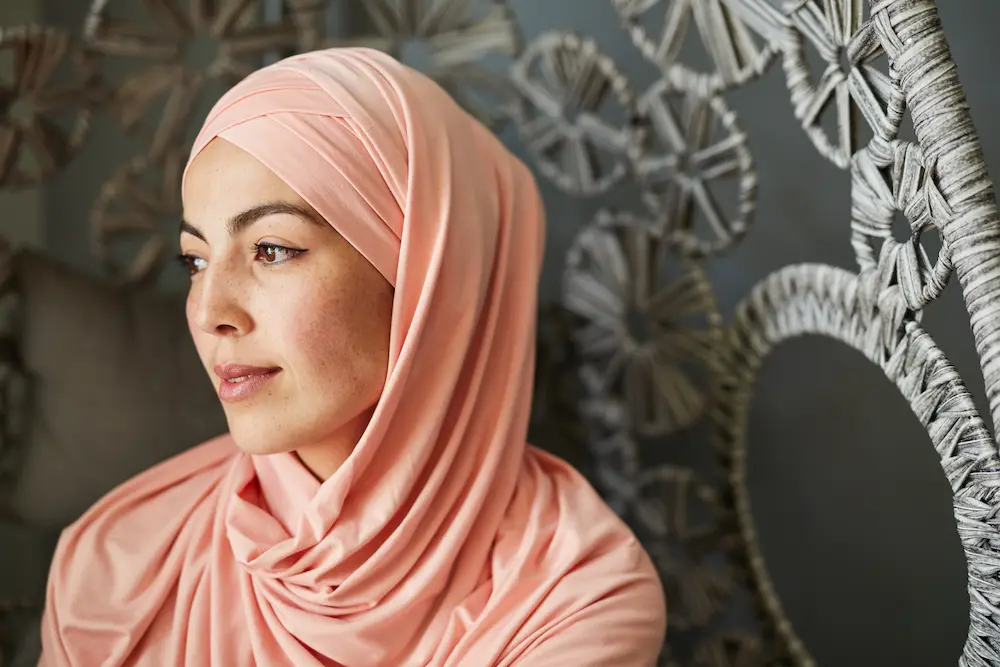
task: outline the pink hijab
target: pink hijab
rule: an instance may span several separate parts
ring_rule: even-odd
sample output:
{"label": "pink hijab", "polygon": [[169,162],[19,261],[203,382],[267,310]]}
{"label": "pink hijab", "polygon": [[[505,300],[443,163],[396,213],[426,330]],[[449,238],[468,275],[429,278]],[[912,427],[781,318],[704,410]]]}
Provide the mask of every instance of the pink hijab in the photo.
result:
{"label": "pink hijab", "polygon": [[350,47],[290,57],[249,76],[217,102],[193,148],[192,158],[214,137],[222,137],[258,158],[305,199],[395,285],[389,373],[372,421],[348,461],[326,482],[317,482],[292,453],[256,457],[238,451],[228,434],[179,455],[118,486],[63,533],[52,565],[42,632],[44,666],[181,665],[420,666],[531,666],[645,667],[653,665],[663,639],[665,611],[659,579],[641,545],[577,472],[561,460],[525,444],[532,383],[537,283],[542,255],[544,214],[535,182],[526,167],[430,80],[376,51]]}

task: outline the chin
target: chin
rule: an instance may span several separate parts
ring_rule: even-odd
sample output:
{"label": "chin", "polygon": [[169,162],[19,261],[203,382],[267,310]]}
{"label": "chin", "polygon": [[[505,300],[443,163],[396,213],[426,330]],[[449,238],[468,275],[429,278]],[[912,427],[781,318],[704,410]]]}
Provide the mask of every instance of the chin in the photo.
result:
{"label": "chin", "polygon": [[[231,437],[238,448],[245,453],[253,455],[264,455],[281,453],[294,450],[297,445],[294,438],[290,438],[288,432],[281,429],[276,429],[270,420],[262,420],[248,419],[245,415],[233,418],[229,416],[227,420]],[[275,433],[283,433],[280,437]],[[265,423],[253,423],[259,421]]]}
{"label": "chin", "polygon": [[354,448],[367,426],[374,408],[374,404],[364,409],[353,401],[329,399],[317,405],[305,404],[301,401],[285,400],[224,405],[230,434],[236,446],[243,452],[253,455],[268,455],[308,449],[342,453]]}

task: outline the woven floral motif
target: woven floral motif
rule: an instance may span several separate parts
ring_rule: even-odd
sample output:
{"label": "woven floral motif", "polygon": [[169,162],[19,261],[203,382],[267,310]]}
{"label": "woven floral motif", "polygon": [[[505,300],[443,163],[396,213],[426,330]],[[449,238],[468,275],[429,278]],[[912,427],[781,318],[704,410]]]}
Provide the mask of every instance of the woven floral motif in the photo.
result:
{"label": "woven floral motif", "polygon": [[0,189],[20,189],[37,185],[58,173],[75,155],[88,135],[94,106],[100,102],[102,93],[93,64],[64,31],[53,27],[31,26],[0,26],[0,58],[6,58],[12,65],[9,76],[0,68]]}

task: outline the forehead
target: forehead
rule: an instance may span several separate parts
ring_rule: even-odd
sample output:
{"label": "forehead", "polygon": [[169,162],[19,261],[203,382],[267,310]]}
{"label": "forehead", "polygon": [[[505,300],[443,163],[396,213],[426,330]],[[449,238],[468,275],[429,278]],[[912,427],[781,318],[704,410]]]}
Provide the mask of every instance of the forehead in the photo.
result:
{"label": "forehead", "polygon": [[213,221],[224,221],[234,214],[265,202],[282,201],[308,208],[305,201],[286,183],[250,154],[222,138],[215,138],[205,146],[188,167],[183,190],[183,214],[185,219],[195,223],[207,224]]}

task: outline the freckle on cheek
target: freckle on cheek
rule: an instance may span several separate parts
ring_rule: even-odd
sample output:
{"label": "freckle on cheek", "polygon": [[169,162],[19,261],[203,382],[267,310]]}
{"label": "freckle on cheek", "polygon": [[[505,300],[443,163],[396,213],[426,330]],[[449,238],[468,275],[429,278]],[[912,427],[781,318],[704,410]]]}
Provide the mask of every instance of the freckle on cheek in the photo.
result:
{"label": "freckle on cheek", "polygon": [[320,364],[343,345],[345,323],[339,312],[337,301],[329,299],[309,298],[297,303],[293,313],[287,318],[284,331],[290,344],[295,347],[287,352],[305,357],[310,363]]}

